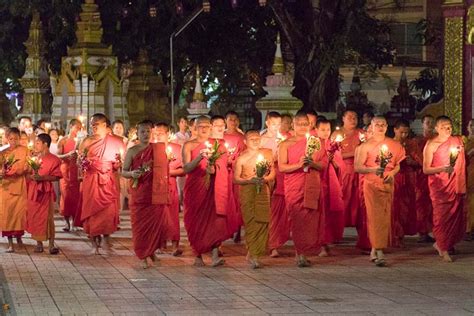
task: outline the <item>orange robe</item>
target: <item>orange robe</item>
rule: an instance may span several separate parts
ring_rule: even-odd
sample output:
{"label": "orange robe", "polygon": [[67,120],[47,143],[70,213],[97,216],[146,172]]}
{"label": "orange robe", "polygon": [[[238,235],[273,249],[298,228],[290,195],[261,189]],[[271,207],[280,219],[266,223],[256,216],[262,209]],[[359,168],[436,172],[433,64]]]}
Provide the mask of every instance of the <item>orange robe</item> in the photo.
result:
{"label": "orange robe", "polygon": [[[179,198],[177,182],[177,178],[170,176],[169,181],[170,207],[166,209],[168,209],[169,213],[169,222],[170,226],[168,230],[169,230],[169,235],[167,239],[173,241],[180,241],[180,233],[179,210]],[[169,163],[169,169],[172,170],[182,168],[182,162],[181,145],[173,143],[169,143],[168,146],[170,146],[172,154],[172,159]]]}
{"label": "orange robe", "polygon": [[[33,239],[37,241],[45,241],[54,238],[55,229],[54,224],[54,203],[56,198],[52,181],[39,181],[27,180],[27,190],[28,196],[26,224],[26,230],[31,234]],[[62,177],[61,168],[61,160],[53,154],[49,153],[41,158],[42,162],[38,174],[41,176],[53,176],[61,178]]]}
{"label": "orange robe", "polygon": [[333,160],[339,168],[337,170],[331,163],[330,165],[327,153],[330,146],[330,141],[326,140],[321,140],[323,154],[320,161],[323,165],[323,169],[320,173],[321,181],[321,192],[320,205],[321,209],[324,214],[325,223],[324,228],[324,236],[322,236],[323,244],[330,244],[338,242],[342,240],[345,226],[344,209],[344,204],[341,185],[341,176],[344,172],[344,165],[341,154],[339,150],[335,152]]}
{"label": "orange robe", "polygon": [[[381,177],[373,173],[364,174],[364,183],[363,187],[364,193],[364,198],[367,211],[367,224],[369,239],[372,246],[377,249],[382,249],[387,247],[389,243],[391,232],[391,216],[393,200],[394,187],[394,183],[384,183]],[[405,149],[397,142],[387,137],[373,148],[367,154],[367,159],[364,165],[369,168],[375,168],[381,164],[376,163],[376,159],[380,152],[380,148],[383,144],[387,145],[389,152],[392,152],[393,157],[385,169],[385,173],[394,169],[405,157]]]}
{"label": "orange robe", "polygon": [[148,164],[151,168],[150,172],[143,174],[138,180],[137,188],[131,187],[133,181],[130,181],[130,187],[129,191],[131,216],[132,238],[133,246],[135,253],[139,259],[144,259],[153,255],[158,248],[165,243],[169,234],[169,205],[170,207],[169,184],[168,180],[169,174],[168,159],[165,151],[166,148],[164,143],[149,144],[145,149],[135,155],[132,161],[131,170],[139,169],[143,164]]}
{"label": "orange robe", "polygon": [[367,222],[367,210],[365,204],[363,186],[364,188],[364,175],[359,173],[359,200],[358,213],[357,230],[358,234],[357,238],[356,247],[363,250],[370,250],[371,246],[368,233]]}
{"label": "orange robe", "polygon": [[[345,223],[346,227],[352,227],[357,226],[358,219],[359,199],[359,185],[358,174],[354,170],[354,157],[353,157],[343,159],[344,165],[344,169],[341,181],[344,200]],[[360,145],[359,133],[363,131],[357,129],[350,135],[345,135],[345,137],[341,144],[342,145],[341,154],[343,155],[347,153],[354,153],[356,147]]]}
{"label": "orange robe", "polygon": [[[227,155],[225,154],[216,161],[216,173],[210,176],[206,176],[207,159],[202,159],[197,167],[191,172],[187,174],[184,190],[184,222],[188,237],[189,242],[196,255],[200,255],[207,252],[220,245],[222,241],[226,240],[229,236],[227,224],[228,188]],[[195,159],[205,147],[204,143],[196,146],[191,152],[191,160]]]}
{"label": "orange robe", "polygon": [[103,139],[95,140],[87,149],[87,158],[91,163],[89,169],[84,173],[82,185],[82,204],[81,219],[85,232],[92,237],[100,235],[109,235],[117,231],[119,206],[118,202],[120,193],[117,175],[116,160],[117,156],[120,152],[120,149],[124,150],[124,145],[122,139],[112,135],[107,135]]}
{"label": "orange robe", "polygon": [[[293,240],[297,254],[302,255],[308,255],[316,252],[320,249],[324,232],[324,213],[319,206],[320,193],[321,187],[320,172],[310,168],[308,173],[304,172],[304,167],[290,173],[285,173],[285,199],[288,209]],[[303,139],[288,147],[288,164],[296,164],[305,153],[306,143],[306,138]],[[313,161],[320,161],[325,154],[325,150],[319,150],[313,154]]]}
{"label": "orange robe", "polygon": [[[417,232],[421,235],[426,235],[432,231],[433,223],[433,209],[428,184],[428,176],[423,173],[422,167],[416,172],[416,199],[415,206],[416,204],[417,224]],[[415,157],[416,160],[421,166],[423,165],[423,150],[425,146],[428,139],[423,136],[419,136],[415,138],[417,145],[418,151]]]}
{"label": "orange robe", "polygon": [[[68,158],[64,158],[61,165],[62,179],[60,179],[60,212],[62,216],[75,218],[78,212],[78,204],[80,193],[80,183],[78,177],[78,168],[77,163],[75,159]],[[76,144],[75,139],[68,138],[64,144],[64,148],[63,155],[75,150]]]}
{"label": "orange robe", "polygon": [[27,169],[26,164],[26,158],[28,154],[28,149],[23,146],[19,146],[14,149],[7,149],[0,154],[7,158],[13,154],[15,158],[20,160],[14,163],[10,170],[2,180],[0,180],[0,228],[3,237],[8,237],[12,236],[19,237],[24,234],[26,220],[27,198],[27,193],[25,177],[24,175]]}
{"label": "orange robe", "polygon": [[[405,160],[400,163],[400,171],[395,177],[394,197],[392,211],[392,220],[391,227],[392,231],[391,236],[391,245],[394,247],[399,247],[402,239],[406,235],[415,235],[417,232],[417,215],[416,211],[413,207],[416,203],[416,176],[419,168],[406,164]],[[404,145],[407,157],[409,156],[416,161],[417,147],[417,143],[413,140],[407,140]]]}
{"label": "orange robe", "polygon": [[430,195],[433,202],[433,232],[438,248],[442,251],[447,251],[454,247],[455,244],[463,239],[465,233],[466,223],[466,215],[464,211],[464,195],[466,190],[465,155],[462,141],[460,137],[451,136],[448,140],[439,146],[433,155],[432,167],[439,167],[449,165],[450,161],[450,150],[453,146],[461,148],[454,168],[454,172],[450,175],[444,172],[428,176],[428,183],[430,191]]}

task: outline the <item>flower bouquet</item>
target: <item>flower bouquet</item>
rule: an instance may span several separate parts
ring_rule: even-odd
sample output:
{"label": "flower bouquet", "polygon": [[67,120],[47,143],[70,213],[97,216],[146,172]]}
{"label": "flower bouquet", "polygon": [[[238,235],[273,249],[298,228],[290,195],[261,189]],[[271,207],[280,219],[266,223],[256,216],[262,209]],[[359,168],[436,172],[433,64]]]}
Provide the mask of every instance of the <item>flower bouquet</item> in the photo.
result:
{"label": "flower bouquet", "polygon": [[[449,163],[452,168],[454,168],[456,164],[460,152],[460,148],[458,147],[452,147],[451,149],[450,147]],[[451,174],[450,172],[449,174]]]}
{"label": "flower bouquet", "polygon": [[[388,164],[390,163],[392,158],[393,158],[393,154],[388,150],[388,146],[384,144],[383,144],[380,149],[379,154],[376,158],[375,163],[377,163],[381,166],[379,167],[385,169]],[[384,177],[383,172],[380,174],[380,178],[382,178]]]}
{"label": "flower bouquet", "polygon": [[5,155],[1,155],[0,157],[1,161],[1,166],[3,170],[3,173],[4,175],[9,172],[15,163],[19,161],[19,159],[16,159],[14,155],[12,154],[7,157]]}
{"label": "flower bouquet", "polygon": [[172,151],[172,147],[168,145],[166,148],[166,152],[167,158],[169,162],[176,160],[176,157]]}
{"label": "flower bouquet", "polygon": [[138,178],[133,178],[131,187],[134,188],[134,189],[138,187],[138,184],[140,177],[147,173],[151,171],[151,167],[150,166],[151,162],[145,162],[147,163],[143,163],[137,170],[138,170],[140,174]]}
{"label": "flower bouquet", "polygon": [[39,173],[39,169],[41,168],[42,162],[41,158],[34,156],[30,157],[27,157],[26,161],[28,166],[33,170],[34,175],[36,175],[36,177]]}
{"label": "flower bouquet", "polygon": [[[262,179],[271,172],[270,171],[271,166],[270,162],[266,160],[262,154],[257,155],[256,164],[255,170],[257,178]],[[256,187],[257,194],[261,193],[261,185],[257,184]]]}
{"label": "flower bouquet", "polygon": [[342,141],[344,140],[344,136],[343,136],[339,134],[339,135],[336,136],[335,139],[330,141],[329,147],[327,150],[328,154],[333,156],[336,152],[342,150]]}
{"label": "flower bouquet", "polygon": [[84,149],[82,153],[78,156],[78,164],[83,173],[84,172],[85,172],[90,168],[91,164],[90,160],[87,158],[88,150],[89,149]]}
{"label": "flower bouquet", "polygon": [[[314,153],[315,152],[320,150],[321,146],[320,139],[315,136],[310,136],[309,133],[306,136],[307,140],[305,152],[305,157],[310,159]],[[304,172],[308,172],[309,171],[309,167],[307,166],[305,167],[304,168]]]}
{"label": "flower bouquet", "polygon": [[[225,155],[225,151],[220,151],[220,145],[218,141],[217,140],[211,145],[208,140],[205,143],[207,150],[207,158],[208,162],[207,165],[208,167],[212,166],[216,166],[216,162],[224,153]],[[206,185],[208,188],[210,181],[210,174],[206,173]]]}

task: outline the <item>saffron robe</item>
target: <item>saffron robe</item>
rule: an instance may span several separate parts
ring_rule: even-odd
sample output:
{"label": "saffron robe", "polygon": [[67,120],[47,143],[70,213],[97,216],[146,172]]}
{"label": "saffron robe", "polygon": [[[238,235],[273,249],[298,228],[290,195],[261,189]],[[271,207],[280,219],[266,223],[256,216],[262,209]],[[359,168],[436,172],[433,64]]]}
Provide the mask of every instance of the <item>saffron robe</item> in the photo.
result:
{"label": "saffron robe", "polygon": [[465,233],[466,223],[466,215],[464,211],[464,195],[466,191],[465,155],[463,143],[460,137],[451,136],[447,141],[440,145],[434,153],[431,167],[438,167],[445,166],[450,164],[450,149],[454,147],[461,148],[456,163],[454,167],[454,171],[451,175],[445,172],[434,174],[428,176],[428,183],[430,191],[430,195],[433,202],[433,232],[438,248],[442,251],[449,251],[455,244],[463,239]]}
{"label": "saffron robe", "polygon": [[415,206],[416,204],[417,224],[417,232],[421,235],[425,235],[432,231],[433,223],[433,209],[428,184],[428,176],[424,174],[422,169],[423,163],[423,150],[425,146],[428,139],[423,136],[419,136],[415,138],[417,144],[418,152],[415,157],[417,161],[421,166],[417,172],[416,177],[416,199]]}
{"label": "saffron robe", "polygon": [[[200,255],[207,252],[220,245],[222,241],[226,240],[229,236],[227,225],[228,189],[227,154],[225,154],[216,161],[216,173],[212,175],[207,175],[206,170],[208,159],[202,159],[199,164],[194,170],[187,174],[184,190],[184,222],[188,237],[189,242],[196,255]],[[191,152],[191,160],[195,159],[205,147],[203,142],[194,148]]]}
{"label": "saffron robe", "polygon": [[[240,192],[240,201],[243,219],[245,227],[245,238],[247,249],[252,257],[258,257],[263,256],[266,254],[269,232],[270,208],[270,187],[268,182],[261,187],[260,193],[257,193],[256,185],[252,184],[241,185]],[[244,164],[241,177],[245,179],[250,179],[255,177],[255,167],[249,168]],[[273,157],[271,151],[264,151],[264,156],[267,161],[272,161]]]}
{"label": "saffron robe", "polygon": [[325,218],[324,230],[325,234],[322,236],[323,244],[331,244],[341,241],[343,237],[345,224],[344,211],[344,204],[341,183],[341,176],[344,172],[344,165],[340,150],[335,151],[333,160],[339,168],[337,169],[330,163],[328,157],[329,149],[331,145],[329,140],[321,140],[321,145],[323,153],[320,162],[322,162],[323,168],[320,172],[321,182],[321,191],[320,206]]}
{"label": "saffron robe", "polygon": [[5,159],[13,155],[15,159],[19,159],[11,168],[0,182],[0,228],[3,237],[7,237],[14,236],[18,237],[23,236],[26,222],[27,196],[25,173],[27,171],[26,158],[28,155],[28,149],[23,146],[18,146],[13,149],[9,148],[0,153]]}
{"label": "saffron robe", "polygon": [[91,163],[89,169],[83,174],[82,191],[82,205],[81,218],[84,230],[89,236],[94,237],[100,235],[109,235],[113,233],[117,230],[119,215],[119,186],[117,174],[117,154],[119,154],[121,149],[124,150],[124,144],[121,138],[111,135],[107,135],[102,139],[97,140],[88,146],[87,151],[87,158]]}
{"label": "saffron robe", "polygon": [[[344,169],[341,176],[341,182],[344,201],[345,225],[347,227],[352,227],[357,226],[359,205],[359,185],[358,174],[354,170],[354,157],[351,157],[343,159],[344,165]],[[360,145],[359,133],[363,131],[356,129],[352,134],[346,135],[341,143],[342,147],[341,152],[342,155],[350,153],[354,154],[356,147]]]}
{"label": "saffron robe", "polygon": [[169,188],[169,170],[165,144],[163,143],[150,144],[140,152],[136,154],[132,160],[131,166],[131,170],[136,170],[145,164],[149,165],[151,170],[140,177],[136,188],[132,187],[132,181],[130,181],[130,187],[129,191],[131,216],[132,238],[134,251],[138,258],[142,260],[153,255],[166,241],[169,236],[170,221],[169,212],[170,203]]}
{"label": "saffron robe", "polygon": [[[179,241],[180,239],[179,203],[179,198],[177,181],[177,177],[171,176],[169,178],[169,184],[170,206],[167,208],[169,212],[169,222],[170,226],[168,230],[169,234],[167,239],[173,241]],[[181,145],[173,143],[169,143],[168,146],[170,146],[172,155],[172,159],[169,163],[169,169],[172,170],[182,168],[182,162]]]}
{"label": "saffron robe", "polygon": [[[290,227],[296,251],[298,255],[308,255],[316,252],[320,249],[324,232],[324,213],[319,206],[321,187],[320,172],[310,168],[309,172],[305,172],[303,167],[298,170],[285,174],[284,180],[285,184],[285,199],[288,209],[290,221]],[[298,162],[301,157],[305,155],[306,143],[305,137],[294,144],[288,147],[288,164],[293,164]],[[320,161],[325,153],[324,149],[313,153],[313,161]]]}
{"label": "saffron robe", "polygon": [[[78,168],[76,160],[69,157],[62,159],[61,169],[62,177],[59,182],[60,186],[60,212],[62,216],[75,218],[78,212],[80,189],[80,182],[78,176]],[[63,154],[69,153],[75,150],[76,146],[76,142],[72,138],[68,138],[64,143]]]}
{"label": "saffron robe", "polygon": [[358,235],[357,238],[356,247],[363,250],[370,250],[371,246],[368,233],[367,222],[367,210],[365,205],[364,194],[363,185],[364,187],[364,175],[359,173],[359,188],[361,188],[359,191],[359,200],[357,224],[356,226]]}
{"label": "saffron robe", "polygon": [[[367,224],[369,239],[373,248],[378,249],[382,249],[388,246],[391,234],[391,216],[393,200],[394,187],[394,183],[385,183],[381,177],[373,173],[364,174],[364,198],[367,211]],[[405,149],[397,142],[387,137],[371,149],[367,154],[367,158],[364,164],[369,168],[375,168],[381,165],[375,161],[380,152],[380,149],[383,144],[387,145],[389,151],[393,156],[391,160],[386,167],[384,175],[388,172],[392,171],[405,157]]]}
{"label": "saffron robe", "polygon": [[[41,181],[27,180],[27,188],[28,198],[27,207],[26,230],[32,235],[32,239],[39,241],[45,241],[54,238],[55,231],[54,220],[54,204],[56,197],[54,190],[53,182],[49,181]],[[42,162],[38,174],[41,176],[54,176],[60,178],[62,177],[61,168],[61,160],[53,154],[49,153],[40,158]]]}

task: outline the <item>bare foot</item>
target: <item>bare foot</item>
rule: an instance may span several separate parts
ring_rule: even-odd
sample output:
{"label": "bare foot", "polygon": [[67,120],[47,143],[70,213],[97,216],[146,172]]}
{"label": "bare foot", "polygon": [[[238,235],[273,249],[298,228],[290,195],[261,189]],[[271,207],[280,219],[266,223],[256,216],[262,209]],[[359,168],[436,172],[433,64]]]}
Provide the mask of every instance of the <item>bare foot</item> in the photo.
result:
{"label": "bare foot", "polygon": [[215,258],[217,259],[213,259],[212,264],[211,266],[214,267],[216,267],[224,264],[225,262],[225,260],[221,258]]}
{"label": "bare foot", "polygon": [[9,246],[6,251],[6,253],[14,253],[15,252],[13,246]]}
{"label": "bare foot", "polygon": [[153,262],[158,262],[159,260],[154,253],[153,255],[149,256],[150,260]]}
{"label": "bare foot", "polygon": [[142,259],[142,268],[144,269],[148,269],[149,267],[149,265],[147,260],[146,257],[143,261]]}
{"label": "bare foot", "polygon": [[442,257],[443,255],[436,242],[433,244],[433,248],[437,251],[439,256]]}
{"label": "bare foot", "polygon": [[319,252],[319,257],[329,257],[330,255],[330,251],[328,246],[327,245],[322,247],[320,253]]}
{"label": "bare foot", "polygon": [[250,265],[250,267],[253,269],[258,269],[263,267],[263,266],[259,261],[257,258],[251,258],[249,259]]}
{"label": "bare foot", "polygon": [[377,260],[377,256],[376,251],[375,249],[372,249],[370,253],[370,260],[371,262],[375,262]]}
{"label": "bare foot", "polygon": [[200,257],[196,257],[193,265],[197,267],[204,267],[205,265],[205,264],[202,258]]}
{"label": "bare foot", "polygon": [[301,268],[304,267],[309,267],[311,264],[304,255],[300,255],[302,256],[298,256],[297,265],[297,266]]}
{"label": "bare foot", "polygon": [[276,258],[280,257],[280,254],[277,249],[273,249],[271,252],[270,257],[272,258]]}
{"label": "bare foot", "polygon": [[449,262],[449,263],[453,262],[453,260],[449,254],[448,252],[444,252],[443,256],[441,257],[443,257],[443,261],[445,262]]}

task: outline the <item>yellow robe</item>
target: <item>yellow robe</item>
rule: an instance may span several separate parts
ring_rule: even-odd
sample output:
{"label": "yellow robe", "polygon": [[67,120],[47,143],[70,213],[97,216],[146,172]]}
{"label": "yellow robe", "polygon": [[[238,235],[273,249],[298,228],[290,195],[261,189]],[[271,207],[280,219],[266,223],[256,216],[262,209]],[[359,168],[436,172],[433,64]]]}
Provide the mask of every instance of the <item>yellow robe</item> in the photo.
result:
{"label": "yellow robe", "polygon": [[0,229],[3,233],[4,236],[8,236],[11,232],[21,235],[25,227],[27,203],[27,193],[25,177],[25,173],[27,169],[26,164],[26,158],[28,154],[28,149],[23,146],[19,146],[14,149],[8,149],[0,154],[7,158],[14,154],[15,159],[19,159],[11,168],[6,177],[3,178],[0,183]]}

